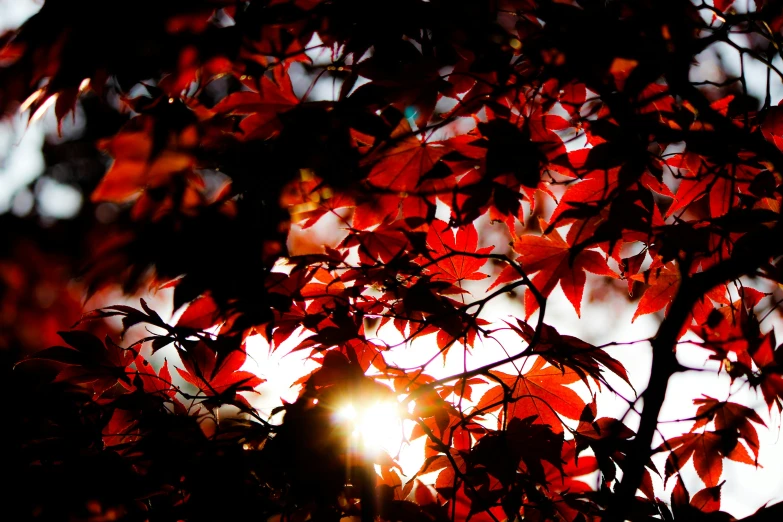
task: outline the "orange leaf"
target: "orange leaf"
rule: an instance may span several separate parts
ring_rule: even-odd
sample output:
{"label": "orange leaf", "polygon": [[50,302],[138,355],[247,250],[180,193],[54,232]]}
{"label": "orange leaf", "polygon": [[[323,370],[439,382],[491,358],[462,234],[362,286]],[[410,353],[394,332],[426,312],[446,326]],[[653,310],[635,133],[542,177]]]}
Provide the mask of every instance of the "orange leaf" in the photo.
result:
{"label": "orange leaf", "polygon": [[[558,415],[572,419],[578,419],[585,403],[574,390],[566,386],[579,380],[578,374],[570,369],[562,371],[552,365],[544,366],[547,362],[539,356],[530,370],[523,375],[515,376],[496,371],[492,373],[503,381],[512,391],[507,410],[509,417],[523,419],[533,416],[537,417],[536,422],[549,425],[554,433],[563,432],[562,423]],[[497,386],[484,393],[476,408],[488,412],[502,408],[503,395],[503,386]]]}

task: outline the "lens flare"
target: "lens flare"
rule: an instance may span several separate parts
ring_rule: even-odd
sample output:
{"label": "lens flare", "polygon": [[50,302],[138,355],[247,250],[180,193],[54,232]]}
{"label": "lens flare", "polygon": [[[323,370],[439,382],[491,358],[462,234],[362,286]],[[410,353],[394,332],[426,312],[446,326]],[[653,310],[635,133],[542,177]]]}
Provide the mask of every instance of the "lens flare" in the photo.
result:
{"label": "lens flare", "polygon": [[390,401],[385,402],[376,402],[366,405],[347,404],[336,410],[335,417],[337,422],[346,423],[350,429],[352,437],[356,437],[363,453],[368,456],[372,456],[383,450],[394,456],[399,452],[403,439],[401,421],[399,413],[399,404]]}
{"label": "lens flare", "polygon": [[357,418],[357,414],[356,410],[352,404],[349,404],[342,407],[338,410],[336,415],[339,420],[346,421],[353,421]]}

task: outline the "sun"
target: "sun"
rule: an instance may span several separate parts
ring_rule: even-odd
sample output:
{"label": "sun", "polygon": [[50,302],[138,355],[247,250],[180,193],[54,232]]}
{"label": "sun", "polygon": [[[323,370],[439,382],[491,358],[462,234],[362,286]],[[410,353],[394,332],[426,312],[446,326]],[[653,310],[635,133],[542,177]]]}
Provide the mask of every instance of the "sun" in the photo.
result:
{"label": "sun", "polygon": [[355,402],[346,403],[335,410],[334,420],[347,426],[351,438],[350,445],[359,450],[367,457],[375,457],[382,451],[386,451],[389,455],[394,456],[399,454],[404,441],[399,403],[390,400],[380,401],[381,400],[367,403]]}

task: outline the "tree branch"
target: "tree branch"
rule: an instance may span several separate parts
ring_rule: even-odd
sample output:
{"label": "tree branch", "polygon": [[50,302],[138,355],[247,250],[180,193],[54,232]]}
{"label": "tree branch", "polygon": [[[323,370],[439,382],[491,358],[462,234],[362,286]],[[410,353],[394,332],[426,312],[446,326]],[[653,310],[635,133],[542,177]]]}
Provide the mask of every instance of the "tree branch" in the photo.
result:
{"label": "tree branch", "polygon": [[730,258],[700,273],[684,277],[670,309],[651,342],[653,350],[653,359],[650,380],[647,388],[643,393],[644,403],[639,428],[625,463],[623,479],[617,486],[613,503],[609,506],[604,521],[611,522],[625,520],[631,513],[635,494],[641,482],[645,466],[652,454],[652,441],[658,425],[658,419],[671,376],[682,369],[676,358],[675,349],[680,333],[690,315],[694,305],[711,289],[720,284],[737,279],[742,276],[751,273],[769,259],[783,254],[783,225],[779,222],[771,229],[759,229],[746,235],[737,243]]}

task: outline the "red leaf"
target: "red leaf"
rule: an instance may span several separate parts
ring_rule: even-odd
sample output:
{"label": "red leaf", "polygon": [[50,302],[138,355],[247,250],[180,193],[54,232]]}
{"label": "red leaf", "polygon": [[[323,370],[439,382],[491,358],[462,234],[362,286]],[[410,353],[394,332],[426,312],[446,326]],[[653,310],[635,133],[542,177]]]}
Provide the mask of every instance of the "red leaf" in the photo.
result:
{"label": "red leaf", "polygon": [[139,116],[129,121],[119,134],[101,142],[99,146],[111,154],[115,160],[91,195],[91,201],[106,201],[116,203],[124,203],[137,198],[145,189],[158,187],[166,184],[176,174],[190,170],[195,165],[195,158],[189,153],[198,141],[198,133],[194,126],[186,127],[180,133],[170,133],[168,147],[161,151],[156,151],[153,142],[153,135],[157,131],[156,122],[152,117]]}
{"label": "red leaf", "polygon": [[684,485],[682,478],[678,477],[676,484],[671,497],[673,505],[677,506],[686,505],[690,505],[690,495]]}
{"label": "red leaf", "polygon": [[[766,426],[763,420],[753,409],[743,405],[731,402],[722,402],[705,395],[704,398],[694,399],[694,404],[699,405],[696,414],[699,418],[694,424],[690,431],[693,432],[707,425],[710,420],[714,420],[716,431],[738,431],[739,437],[744,438],[751,450],[757,458],[759,449],[759,441],[756,429],[750,421]],[[737,458],[744,458],[738,453]]]}
{"label": "red leaf", "polygon": [[200,330],[204,330],[213,326],[218,321],[219,311],[215,302],[209,295],[204,295],[199,297],[190,303],[178,321],[176,326],[191,328]]}
{"label": "red leaf", "polygon": [[693,456],[694,465],[698,475],[707,486],[711,487],[717,485],[722,471],[722,461],[723,457],[720,453],[719,448],[721,438],[713,432],[705,433],[690,433],[669,439],[665,444],[667,448],[671,448],[671,452],[667,459],[665,468],[667,479],[676,472],[683,468]]}
{"label": "red leaf", "polygon": [[[528,274],[537,273],[530,281],[545,298],[559,284],[579,316],[586,277],[584,271],[589,271],[597,274],[615,277],[614,273],[610,270],[604,258],[597,251],[583,250],[574,254],[571,249],[571,245],[564,240],[554,228],[549,234],[542,236],[523,235],[514,242],[514,250],[521,254],[517,260]],[[532,292],[527,291],[524,298],[526,318],[540,307]]]}
{"label": "red leaf", "polygon": [[239,126],[244,133],[244,139],[262,139],[266,138],[279,129],[282,125],[277,115],[289,110],[300,102],[294,93],[290,78],[285,67],[277,67],[276,82],[266,76],[262,76],[257,91],[242,91],[230,94],[223,99],[211,110],[215,113],[226,115],[236,115],[245,116]]}
{"label": "red leaf", "polygon": [[[576,371],[585,383],[589,384],[586,378],[589,374],[600,386],[602,372],[604,368],[609,370],[630,385],[630,381],[624,366],[605,351],[594,346],[576,337],[568,335],[562,335],[553,327],[544,323],[541,328],[537,353],[555,367],[567,367]],[[534,329],[524,321],[517,319],[518,326],[505,322],[522,337],[526,342],[531,343],[534,337]]]}
{"label": "red leaf", "polygon": [[382,225],[371,231],[358,231],[348,236],[342,246],[348,248],[359,244],[359,256],[362,263],[368,265],[375,265],[379,263],[387,263],[407,249],[409,245],[408,239],[404,233],[404,227],[397,222],[390,225]]}
{"label": "red leaf", "polygon": [[704,513],[709,513],[720,509],[721,492],[722,484],[717,486],[703,489],[695,494],[691,500],[690,505]]}
{"label": "red leaf", "polygon": [[426,140],[420,140],[411,130],[407,120],[403,120],[399,127],[395,131],[392,137],[401,136],[397,140],[366,160],[364,164],[373,164],[372,169],[367,179],[372,186],[397,192],[415,192],[422,176],[431,170],[435,165],[449,150],[442,142],[430,142]]}
{"label": "red leaf", "polygon": [[[245,348],[234,350],[227,355],[220,366],[216,367],[218,354],[203,342],[199,342],[186,352],[180,350],[180,356],[185,370],[177,368],[178,373],[188,382],[199,388],[207,396],[217,396],[229,391],[251,391],[265,381],[251,372],[238,370],[246,360]],[[242,403],[247,404],[245,399],[237,395],[236,399]]]}
{"label": "red leaf", "polygon": [[771,410],[773,404],[777,404],[779,409],[781,409],[781,399],[783,396],[783,375],[781,371],[781,367],[778,362],[780,359],[780,347],[774,348],[775,342],[774,331],[766,335],[763,339],[758,348],[752,355],[753,361],[760,370],[760,377],[758,386],[760,386],[769,410]]}
{"label": "red leaf", "polygon": [[722,472],[724,458],[747,464],[754,464],[744,447],[736,440],[736,434],[729,432],[704,432],[702,433],[688,433],[670,439],[660,446],[657,450],[670,449],[671,452],[667,458],[665,468],[665,475],[667,479],[682,469],[692,457],[698,475],[707,487],[713,487],[717,485]]}
{"label": "red leaf", "polygon": [[[496,371],[491,372],[503,381],[512,390],[508,406],[508,416],[522,419],[536,415],[536,422],[549,425],[554,433],[563,432],[562,423],[558,415],[571,419],[578,419],[584,406],[584,402],[579,395],[566,385],[576,382],[579,378],[577,373],[569,369],[562,371],[551,365],[545,367],[546,361],[539,356],[530,370],[523,375],[515,376]],[[485,392],[476,407],[479,411],[491,412],[501,408],[504,397],[503,386],[497,386]]]}
{"label": "red leaf", "polygon": [[633,280],[645,282],[650,285],[644,292],[633,317],[632,322],[639,316],[656,312],[661,309],[668,306],[676,293],[680,282],[680,274],[673,262],[662,267],[652,268],[643,274],[631,276]]}
{"label": "red leaf", "polygon": [[148,393],[157,394],[170,398],[176,394],[176,390],[172,383],[170,371],[166,359],[158,374],[145,358],[139,355],[135,361],[136,370],[135,374],[141,379],[143,390]]}
{"label": "red leaf", "polygon": [[616,190],[618,183],[618,177],[619,169],[611,169],[606,171],[595,171],[588,174],[580,181],[571,184],[563,196],[550,219],[550,223],[559,225],[564,225],[574,220],[574,218],[561,218],[561,214],[576,207],[576,205],[581,206],[588,204],[598,204],[607,200],[608,196]]}
{"label": "red leaf", "polygon": [[122,409],[115,409],[110,420],[102,432],[103,442],[106,447],[117,446],[134,442],[139,439],[139,431],[136,425],[136,417],[133,412]]}
{"label": "red leaf", "polygon": [[427,267],[428,272],[433,274],[432,281],[440,280],[452,283],[457,283],[463,280],[477,280],[489,277],[485,274],[478,271],[489,259],[454,254],[459,253],[479,254],[480,255],[489,253],[493,247],[487,247],[477,250],[478,236],[475,226],[470,224],[459,227],[455,233],[444,221],[436,220],[431,225],[427,237],[427,244],[432,250],[432,258],[437,261],[434,265]]}
{"label": "red leaf", "polygon": [[669,165],[676,165],[681,171],[682,180],[675,194],[675,200],[666,213],[666,217],[686,208],[696,201],[708,195],[710,212],[711,217],[719,217],[728,213],[734,204],[738,193],[747,192],[749,184],[756,176],[759,170],[740,165],[731,166],[727,173],[725,167],[720,167],[706,162],[702,157],[692,153],[686,153],[678,164],[670,160]]}

